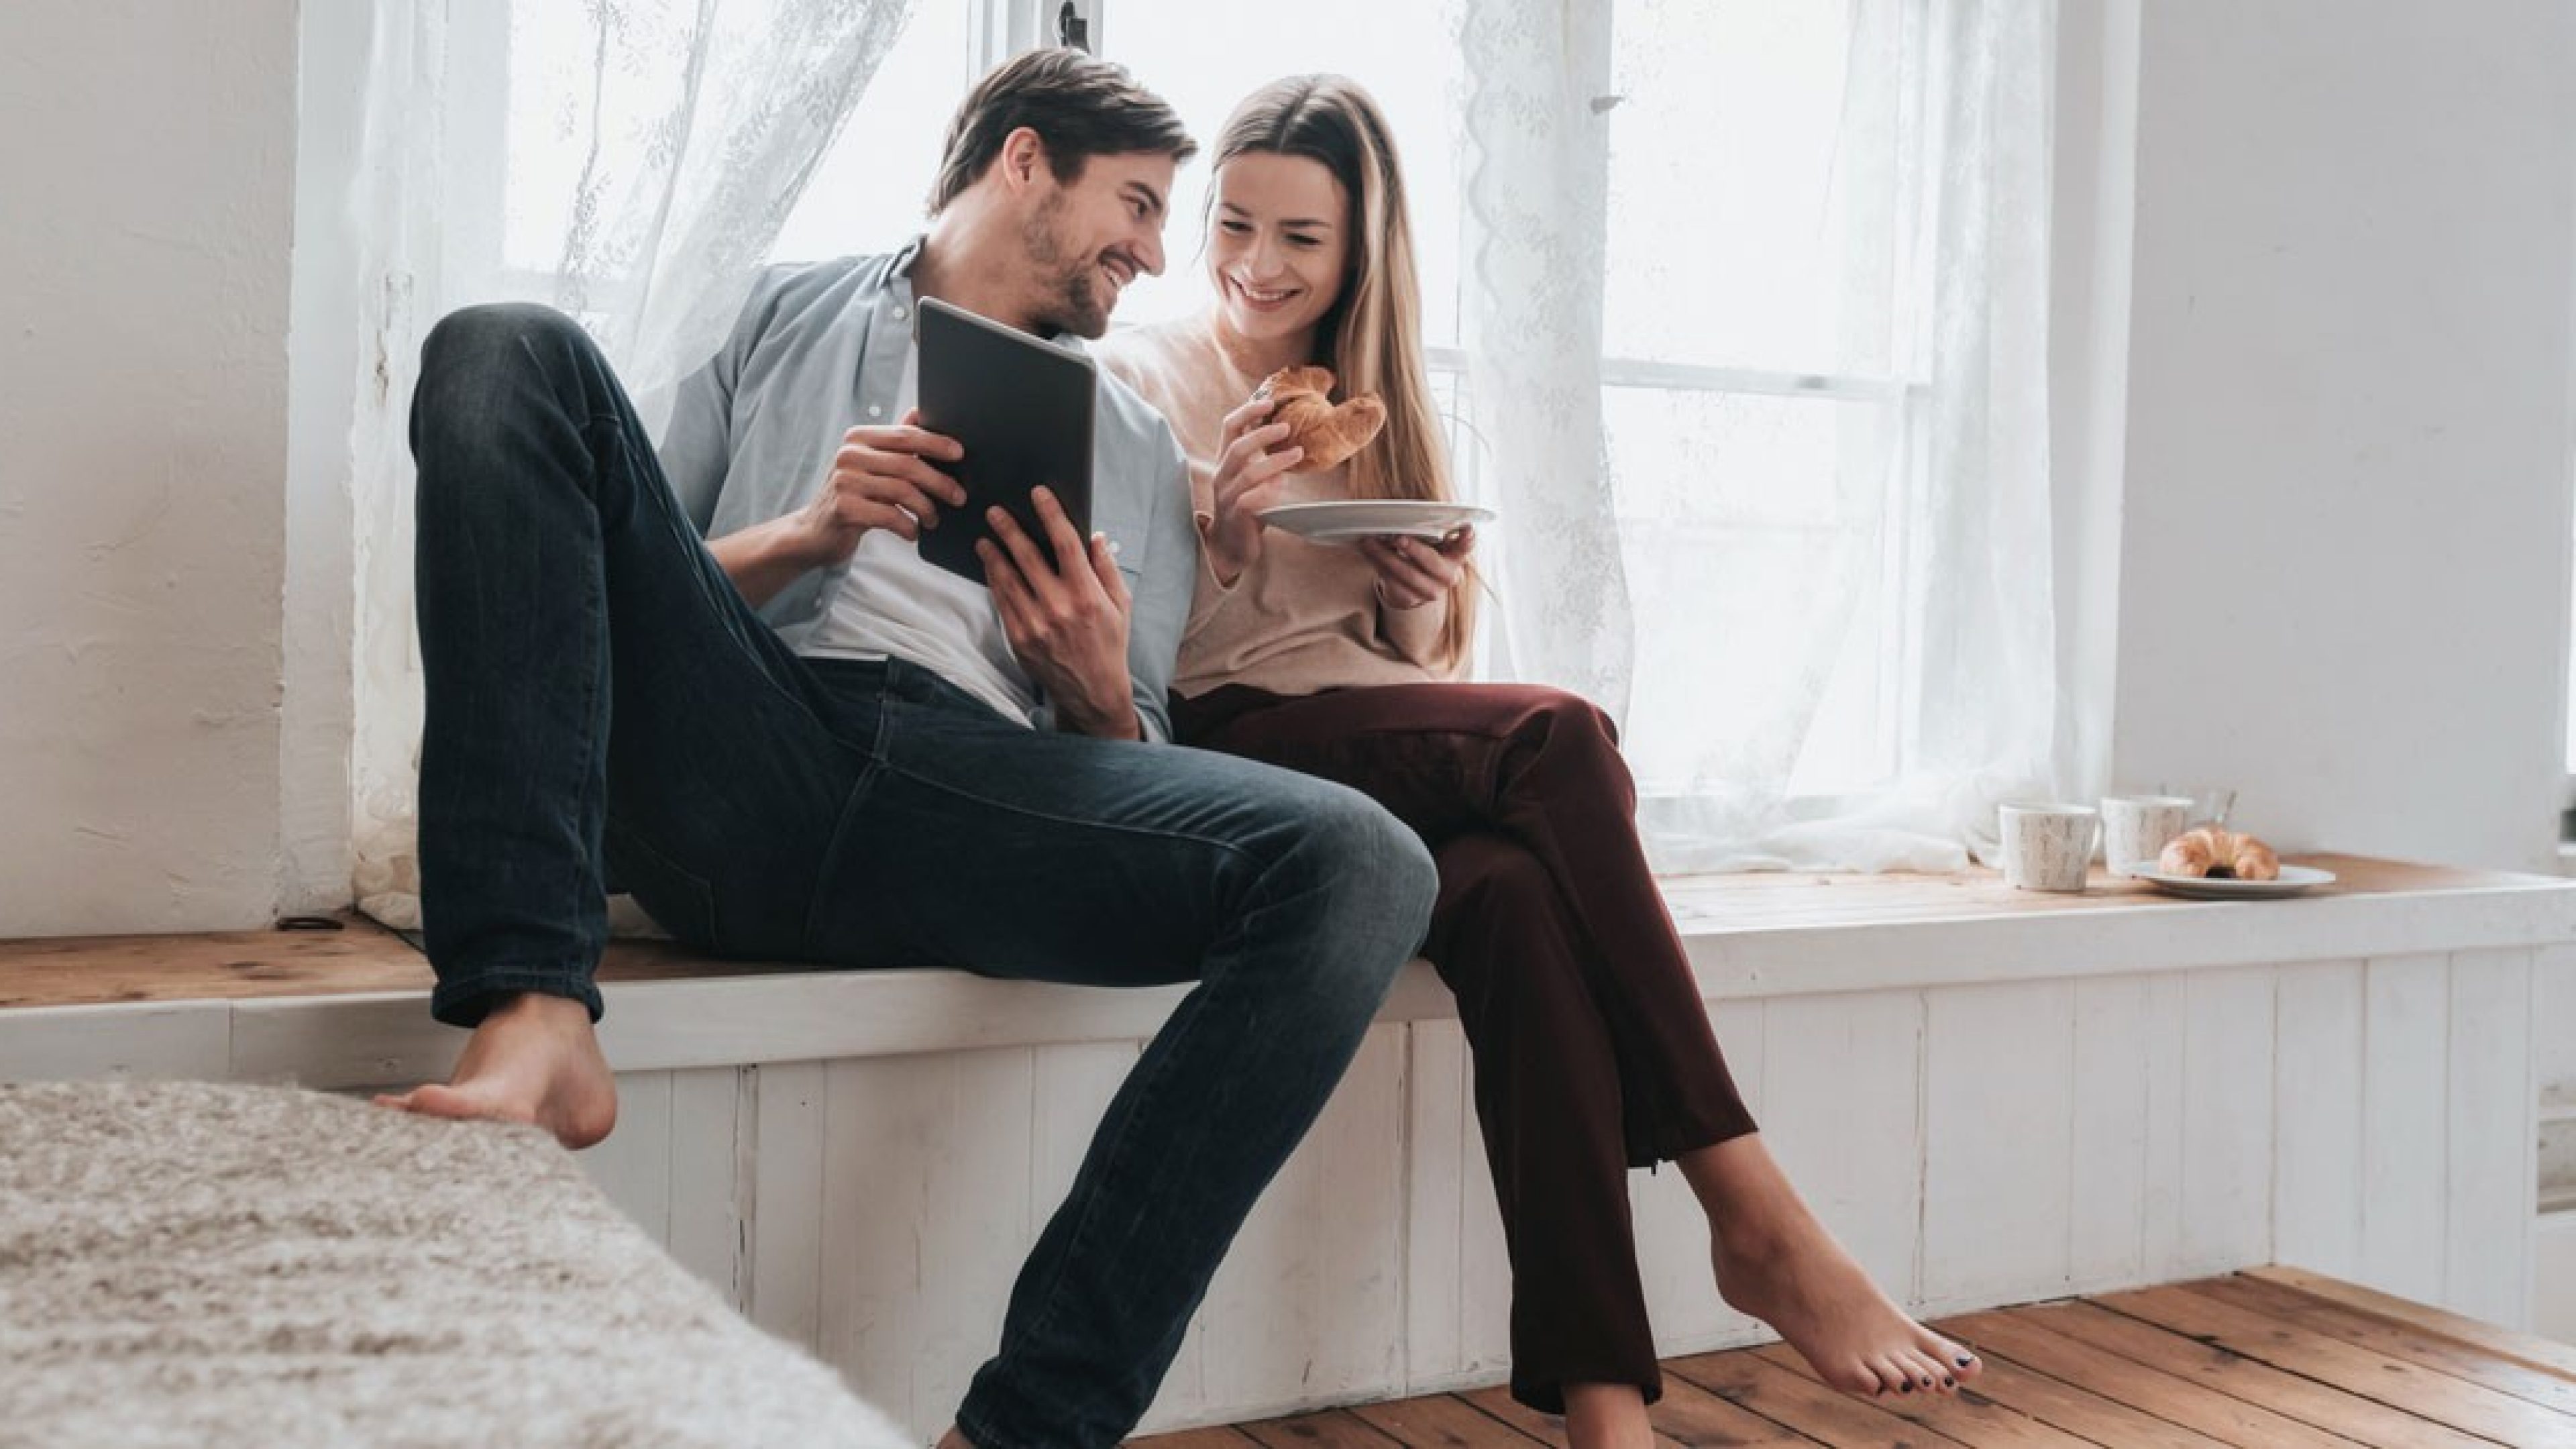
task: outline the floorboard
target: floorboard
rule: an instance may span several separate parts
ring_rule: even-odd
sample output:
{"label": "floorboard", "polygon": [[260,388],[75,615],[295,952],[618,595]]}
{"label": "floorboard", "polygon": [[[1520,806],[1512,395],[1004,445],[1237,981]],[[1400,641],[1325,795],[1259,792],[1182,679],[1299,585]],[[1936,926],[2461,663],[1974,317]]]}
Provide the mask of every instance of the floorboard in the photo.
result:
{"label": "floorboard", "polygon": [[[2266,1269],[2201,1281],[1963,1316],[1937,1327],[1979,1351],[1987,1370],[1955,1397],[1889,1395],[1866,1401],[1827,1389],[1790,1350],[1779,1344],[1668,1360],[1665,1397],[1650,1411],[1660,1449],[1810,1449],[1817,1445],[1875,1449],[2417,1449],[2565,1449],[2576,1444],[2576,1357],[2561,1346],[2296,1269]],[[1224,1445],[1325,1446],[1329,1449],[1520,1449],[1564,1442],[1561,1422],[1517,1403],[1498,1387],[1136,1440],[1137,1449],[1223,1449]]]}

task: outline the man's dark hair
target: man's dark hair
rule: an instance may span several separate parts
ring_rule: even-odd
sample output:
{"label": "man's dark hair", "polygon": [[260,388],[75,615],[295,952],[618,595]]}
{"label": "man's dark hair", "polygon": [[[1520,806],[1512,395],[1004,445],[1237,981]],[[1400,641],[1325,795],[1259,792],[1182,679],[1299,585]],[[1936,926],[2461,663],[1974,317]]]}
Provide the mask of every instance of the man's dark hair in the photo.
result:
{"label": "man's dark hair", "polygon": [[984,174],[1010,133],[1025,125],[1045,141],[1051,171],[1061,184],[1077,180],[1091,155],[1165,153],[1179,164],[1195,154],[1197,147],[1171,105],[1136,82],[1124,68],[1069,47],[1029,52],[993,70],[967,96],[949,127],[943,162],[930,196],[930,213],[938,214]]}

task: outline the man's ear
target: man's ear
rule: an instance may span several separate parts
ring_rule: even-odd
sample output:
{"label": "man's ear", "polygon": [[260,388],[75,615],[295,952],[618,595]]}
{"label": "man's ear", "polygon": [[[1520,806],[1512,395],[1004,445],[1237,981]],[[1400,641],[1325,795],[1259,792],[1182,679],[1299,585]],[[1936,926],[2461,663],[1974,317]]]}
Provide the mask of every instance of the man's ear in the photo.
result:
{"label": "man's ear", "polygon": [[995,164],[1006,189],[1015,193],[1032,185],[1040,175],[1051,175],[1045,142],[1033,127],[1021,126],[1008,133],[1003,140]]}

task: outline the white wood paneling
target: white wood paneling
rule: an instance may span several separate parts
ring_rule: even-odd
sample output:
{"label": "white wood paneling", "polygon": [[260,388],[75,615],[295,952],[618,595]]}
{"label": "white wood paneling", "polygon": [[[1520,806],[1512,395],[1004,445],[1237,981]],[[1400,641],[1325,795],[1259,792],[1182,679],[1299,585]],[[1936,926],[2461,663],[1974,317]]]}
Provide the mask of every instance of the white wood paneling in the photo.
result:
{"label": "white wood paneling", "polygon": [[2355,961],[2315,963],[2282,968],[2277,991],[2277,1056],[2275,1074],[2279,1140],[2274,1160],[2276,1256],[2283,1262],[2348,1279],[2359,1272],[2362,1254],[2365,1037],[2365,967]]}
{"label": "white wood paneling", "polygon": [[2556,944],[2536,948],[2533,959],[2534,981],[2534,1068],[2544,1106],[2556,1116],[2576,1116],[2576,945]]}
{"label": "white wood paneling", "polygon": [[1771,1149],[1819,1217],[1878,1282],[1900,1297],[1920,1297],[1918,1262],[1923,1152],[1921,1132],[1922,993],[1904,991],[1829,997],[1787,997],[1765,1003],[1762,1071],[1765,1130]]}
{"label": "white wood paneling", "polygon": [[2149,978],[2117,976],[2075,982],[2070,1104],[2068,1267],[2074,1289],[2139,1281],[2143,1259],[2143,1229],[2147,1200],[2151,1020]]}
{"label": "white wood paneling", "polygon": [[750,1247],[748,1312],[754,1324],[811,1349],[819,1342],[826,1073],[823,1063],[790,1063],[754,1067],[753,1156]]}
{"label": "white wood paneling", "polygon": [[153,1079],[220,1079],[229,1075],[231,1015],[224,1002],[183,1002],[0,1010],[0,1083],[118,1077]]}
{"label": "white wood paneling", "polygon": [[2532,1084],[2531,954],[2527,950],[2456,954],[2449,963],[2446,1231],[2442,1306],[2489,1321],[2518,1328],[2528,1323],[2536,1163],[2535,1099]]}
{"label": "white wood paneling", "polygon": [[2426,1303],[2440,1300],[2446,1243],[2449,1011],[2447,960],[2437,955],[2373,959],[2367,965],[2365,1115],[2362,1192],[2363,1210],[2360,1282]]}
{"label": "white wood paneling", "polygon": [[746,1227],[756,1130],[753,1068],[721,1067],[671,1072],[671,1124],[668,1166],[668,1247],[674,1257],[740,1309],[748,1300]]}
{"label": "white wood paneling", "polygon": [[1206,1403],[1249,1407],[1256,1413],[1306,1402],[1365,1394],[1401,1381],[1403,1324],[1404,1133],[1402,1079],[1406,1055],[1401,1025],[1372,1027],[1325,1112],[1256,1206],[1210,1286],[1202,1309],[1198,1369]]}
{"label": "white wood paneling", "polygon": [[2185,1195],[2188,1004],[2188,976],[2160,973],[2146,980],[2144,1010],[2138,1026],[2144,1038],[2146,1120],[2139,1223],[2140,1245],[2138,1282],[2164,1281],[2179,1276],[2185,1253],[2187,1199]]}
{"label": "white wood paneling", "polygon": [[819,1350],[867,1399],[920,1434],[945,1425],[976,1366],[993,1351],[1011,1285],[1038,1222],[1030,1194],[1034,1141],[1034,1054],[1024,1047],[995,1050],[832,1062],[825,1068]]}
{"label": "white wood paneling", "polygon": [[575,1159],[613,1202],[653,1240],[667,1245],[669,1233],[669,1196],[673,1134],[671,1072],[620,1073],[617,1078],[618,1114],[617,1127],[606,1140],[577,1154]]}
{"label": "white wood paneling", "polygon": [[2269,1262],[2271,1241],[2275,997],[2273,968],[2261,967],[2191,973],[2187,978],[2183,1098],[2182,1226],[2179,1271],[2186,1276]]}
{"label": "white wood paneling", "polygon": [[2541,1215],[2536,1228],[2532,1329],[2537,1333],[2576,1345],[2576,1211],[2562,1211]]}
{"label": "white wood paneling", "polygon": [[2069,1219],[2073,1171],[2074,983],[2060,982],[1953,988],[1926,993],[1922,1300],[1933,1307],[1984,1302],[2034,1284],[2065,1285],[2071,1278]]}
{"label": "white wood paneling", "polygon": [[1475,1143],[1476,1128],[1470,1090],[1471,1062],[1463,1031],[1455,1022],[1427,1021],[1414,1025],[1408,1033],[1407,1125],[1411,1179],[1406,1209],[1405,1385],[1408,1392],[1423,1392],[1459,1381],[1471,1367],[1465,1345],[1464,1322],[1466,1179],[1487,1170]]}

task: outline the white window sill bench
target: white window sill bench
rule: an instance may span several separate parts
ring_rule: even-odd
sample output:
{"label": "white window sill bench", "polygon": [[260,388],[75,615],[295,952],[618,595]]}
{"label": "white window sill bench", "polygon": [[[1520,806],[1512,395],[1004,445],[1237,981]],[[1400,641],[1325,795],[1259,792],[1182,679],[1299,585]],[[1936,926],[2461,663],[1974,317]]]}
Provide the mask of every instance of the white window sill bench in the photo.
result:
{"label": "white window sill bench", "polygon": [[[2531,994],[2540,973],[2576,971],[2576,882],[2322,857],[2338,885],[2294,901],[2179,902],[2124,881],[2072,898],[2017,893],[1993,878],[1768,876],[1676,879],[1667,891],[1729,1060],[1773,1147],[1834,1230],[1895,1293],[1926,1312],[1952,1312],[2288,1261],[2517,1327],[2528,1323],[2535,1240]],[[690,960],[661,944],[620,943],[607,970],[604,1042],[623,1086],[619,1133],[584,1157],[622,1206],[765,1326],[816,1348],[873,1401],[925,1433],[937,1428],[991,1341],[1018,1256],[1063,1191],[1106,1098],[1184,988],[1118,991],[995,983],[945,971],[791,972]],[[1408,967],[1329,1112],[1261,1205],[1211,1292],[1149,1426],[1172,1427],[1496,1379],[1507,1361],[1503,1253],[1467,1090],[1467,1056],[1445,988],[1421,963]],[[356,926],[345,932],[0,943],[0,1081],[124,1073],[281,1081],[354,1090],[443,1075],[462,1039],[425,1016],[426,965],[393,938]],[[1744,1341],[1759,1329],[1723,1308],[1705,1277],[1706,1229],[1675,1173],[1636,1177],[1637,1234],[1663,1353]]]}

